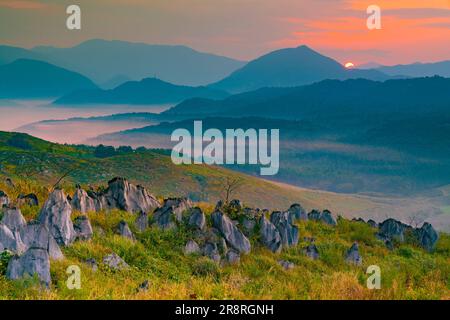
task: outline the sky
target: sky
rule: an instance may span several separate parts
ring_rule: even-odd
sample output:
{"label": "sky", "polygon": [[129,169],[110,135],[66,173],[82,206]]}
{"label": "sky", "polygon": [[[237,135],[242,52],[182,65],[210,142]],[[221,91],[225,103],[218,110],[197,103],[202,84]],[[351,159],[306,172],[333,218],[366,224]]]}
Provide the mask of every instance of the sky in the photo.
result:
{"label": "sky", "polygon": [[[200,50],[243,60],[250,60],[276,49],[306,45],[343,63],[351,61],[357,65],[370,62],[375,62],[387,65],[450,60],[450,0],[245,0],[0,0],[0,43],[28,48],[38,45],[49,45],[62,47],[73,46],[85,40],[96,38],[158,44],[181,44]],[[66,7],[72,4],[80,5],[82,17],[82,29],[69,31],[66,27]],[[381,8],[382,30],[368,30],[366,23],[368,16],[366,8],[374,4]]]}

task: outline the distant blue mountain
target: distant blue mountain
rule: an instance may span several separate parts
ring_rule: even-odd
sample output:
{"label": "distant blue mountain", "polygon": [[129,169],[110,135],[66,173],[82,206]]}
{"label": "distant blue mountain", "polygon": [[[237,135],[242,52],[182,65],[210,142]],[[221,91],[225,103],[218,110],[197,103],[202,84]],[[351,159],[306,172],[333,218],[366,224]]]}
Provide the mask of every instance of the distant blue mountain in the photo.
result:
{"label": "distant blue mountain", "polygon": [[448,61],[444,61],[433,63],[417,63],[404,65],[386,66],[382,66],[375,69],[386,74],[393,76],[399,75],[413,77],[419,77],[432,76],[436,75],[444,77],[450,77],[450,60]]}
{"label": "distant blue mountain", "polygon": [[149,77],[155,77],[174,84],[196,86],[205,85],[222,79],[245,64],[245,62],[211,54],[196,51],[188,47],[167,45],[153,45],[121,41],[89,40],[71,48],[37,47],[32,49],[32,53],[37,53],[45,57],[46,61],[78,72],[87,76],[99,84],[105,83],[118,76],[126,77],[132,80],[139,80]]}
{"label": "distant blue mountain", "polygon": [[97,89],[96,85],[89,79],[79,74],[50,64],[45,62],[25,59],[20,59],[11,63],[0,66],[0,98],[31,98],[58,97],[72,91],[83,89]]}
{"label": "distant blue mountain", "polygon": [[16,60],[21,59],[44,60],[46,60],[39,53],[33,52],[29,50],[12,46],[0,45],[0,65],[8,64]]}
{"label": "distant blue mountain", "polygon": [[306,46],[300,46],[296,48],[283,49],[272,52],[254,60],[224,79],[209,86],[233,93],[237,93],[254,90],[264,87],[287,87],[298,86],[312,83],[327,79],[339,79],[362,78],[374,80],[385,80],[390,77],[378,71],[370,70],[347,69],[335,60],[320,54]]}
{"label": "distant blue mountain", "polygon": [[84,90],[73,92],[58,99],[53,103],[58,104],[67,104],[71,105],[80,104],[136,104],[140,105],[149,104],[154,104],[177,103],[187,99],[196,97],[212,99],[221,99],[229,95],[226,92],[206,87],[194,87],[174,85],[155,78],[149,78],[139,81],[129,81],[112,90]]}

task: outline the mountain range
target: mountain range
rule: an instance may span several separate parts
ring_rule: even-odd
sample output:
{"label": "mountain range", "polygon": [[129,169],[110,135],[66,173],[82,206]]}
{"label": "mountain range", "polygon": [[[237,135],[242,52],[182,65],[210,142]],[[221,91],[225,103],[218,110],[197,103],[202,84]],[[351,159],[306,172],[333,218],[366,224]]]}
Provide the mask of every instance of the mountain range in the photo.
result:
{"label": "mountain range", "polygon": [[110,90],[104,90],[100,89],[92,90],[75,91],[56,100],[54,104],[67,104],[71,105],[78,104],[140,104],[138,105],[153,104],[178,103],[186,99],[196,97],[214,99],[219,99],[224,98],[229,95],[225,92],[217,89],[205,87],[195,87],[175,85],[155,78],[147,78],[140,81],[130,81]]}
{"label": "mountain range", "polygon": [[41,61],[24,59],[20,59],[4,65],[0,65],[0,98],[38,98],[57,97],[69,92],[82,89],[96,89],[97,87],[91,80],[77,73]]}
{"label": "mountain range", "polygon": [[287,87],[298,86],[312,83],[327,79],[339,79],[362,78],[374,80],[385,80],[389,78],[388,76],[379,71],[367,70],[347,69],[338,62],[315,51],[308,47],[303,45],[296,48],[292,48],[277,50],[262,56],[250,62],[224,79],[211,85],[212,87],[235,93],[245,92],[264,87]]}

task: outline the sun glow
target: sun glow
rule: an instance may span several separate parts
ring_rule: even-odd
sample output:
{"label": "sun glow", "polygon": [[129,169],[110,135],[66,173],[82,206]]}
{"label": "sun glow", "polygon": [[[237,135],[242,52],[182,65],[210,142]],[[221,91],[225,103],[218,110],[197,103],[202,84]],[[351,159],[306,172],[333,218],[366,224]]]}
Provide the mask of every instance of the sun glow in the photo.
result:
{"label": "sun glow", "polygon": [[345,68],[350,69],[350,68],[354,68],[355,65],[351,62],[347,62],[345,65]]}

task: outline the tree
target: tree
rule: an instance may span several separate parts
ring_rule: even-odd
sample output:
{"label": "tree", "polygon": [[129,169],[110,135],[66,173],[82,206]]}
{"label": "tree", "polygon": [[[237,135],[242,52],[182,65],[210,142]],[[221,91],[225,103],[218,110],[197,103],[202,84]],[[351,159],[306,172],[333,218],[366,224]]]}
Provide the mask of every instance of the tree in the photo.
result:
{"label": "tree", "polygon": [[231,177],[227,176],[223,181],[221,185],[222,185],[222,196],[225,205],[228,205],[231,199],[236,192],[237,191],[244,185],[244,180],[240,177]]}

